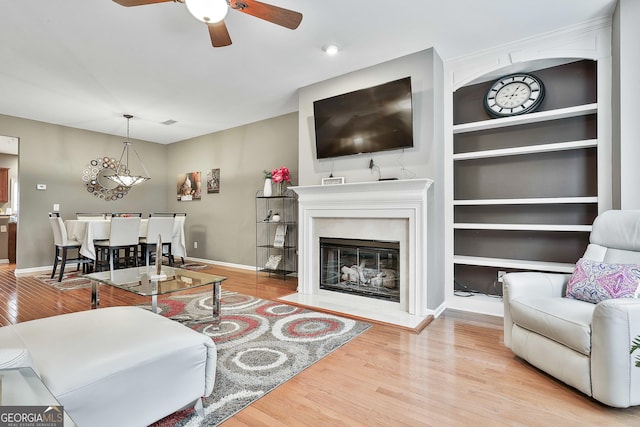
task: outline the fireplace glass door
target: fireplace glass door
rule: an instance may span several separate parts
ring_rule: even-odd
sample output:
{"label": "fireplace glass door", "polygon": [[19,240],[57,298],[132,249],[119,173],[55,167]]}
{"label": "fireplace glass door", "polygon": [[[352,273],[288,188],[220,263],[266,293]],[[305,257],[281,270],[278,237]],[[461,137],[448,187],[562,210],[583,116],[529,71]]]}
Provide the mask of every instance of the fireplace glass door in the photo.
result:
{"label": "fireplace glass door", "polygon": [[395,302],[400,302],[399,291],[400,276],[399,261],[399,242],[394,242],[370,240],[332,238],[320,238],[320,289],[356,295]]}

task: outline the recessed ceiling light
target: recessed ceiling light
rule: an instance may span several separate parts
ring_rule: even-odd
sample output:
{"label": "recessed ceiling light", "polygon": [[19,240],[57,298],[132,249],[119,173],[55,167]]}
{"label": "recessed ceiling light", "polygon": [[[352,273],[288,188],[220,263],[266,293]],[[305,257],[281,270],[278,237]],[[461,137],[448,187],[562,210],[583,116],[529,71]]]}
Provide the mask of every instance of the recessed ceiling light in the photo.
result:
{"label": "recessed ceiling light", "polygon": [[338,45],[334,44],[330,44],[323,46],[322,49],[327,55],[333,55],[337,54],[339,50],[340,50]]}

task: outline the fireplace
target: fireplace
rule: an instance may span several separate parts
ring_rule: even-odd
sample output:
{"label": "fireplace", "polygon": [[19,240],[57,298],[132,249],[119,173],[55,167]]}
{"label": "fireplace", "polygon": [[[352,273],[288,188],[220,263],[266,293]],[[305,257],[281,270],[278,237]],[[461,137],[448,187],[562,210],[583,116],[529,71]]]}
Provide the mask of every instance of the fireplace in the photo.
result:
{"label": "fireplace", "polygon": [[[297,293],[279,299],[283,301],[329,311],[397,325],[413,329],[424,323],[430,315],[427,306],[428,278],[427,200],[431,179],[417,179],[373,182],[351,183],[336,185],[292,187],[299,197],[299,263]],[[339,290],[335,289],[341,281],[344,266],[356,272],[362,261],[352,247],[345,250],[343,239],[353,242],[364,254],[363,278],[370,283],[354,285],[355,280],[348,280]],[[381,289],[377,279],[371,287],[371,280],[379,274],[365,269],[379,268],[374,263],[379,258],[383,269],[394,270],[396,275],[396,288]],[[330,247],[321,255],[320,238],[329,239]],[[374,296],[352,293],[354,289],[370,291],[378,289]],[[332,267],[322,273],[321,258],[326,258]],[[338,260],[338,256],[343,257],[346,252],[347,263]],[[398,249],[397,253],[392,254],[389,249]],[[387,247],[391,242],[396,248]]]}
{"label": "fireplace", "polygon": [[335,238],[320,237],[320,269],[319,289],[337,292],[400,303],[400,298],[400,241],[387,241]]}

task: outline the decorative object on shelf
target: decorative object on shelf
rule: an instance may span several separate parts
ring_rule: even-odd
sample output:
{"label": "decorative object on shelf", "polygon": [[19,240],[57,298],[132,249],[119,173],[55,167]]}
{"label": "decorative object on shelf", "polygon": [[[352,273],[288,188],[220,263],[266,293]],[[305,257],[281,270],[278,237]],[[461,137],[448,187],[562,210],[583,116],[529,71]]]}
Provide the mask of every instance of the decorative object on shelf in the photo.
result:
{"label": "decorative object on shelf", "polygon": [[264,170],[265,179],[264,183],[263,194],[264,197],[271,197],[272,195],[272,172],[270,171]]}
{"label": "decorative object on shelf", "polygon": [[284,195],[284,189],[285,183],[290,183],[290,172],[288,168],[282,166],[271,171],[272,180],[276,185],[276,195],[280,196]]}
{"label": "decorative object on shelf", "polygon": [[493,117],[505,117],[524,114],[535,111],[540,105],[544,98],[545,92],[543,82],[537,77],[528,73],[516,73],[501,77],[491,85],[484,98],[484,106],[486,111]]}
{"label": "decorative object on shelf", "polygon": [[276,229],[273,246],[277,248],[281,248],[284,247],[285,241],[286,236],[287,226],[286,224],[279,224]]}
{"label": "decorative object on shelf", "polygon": [[265,269],[266,268],[270,270],[276,270],[282,258],[282,255],[270,255],[268,260],[265,265]]}
{"label": "decorative object on shelf", "polygon": [[279,222],[281,218],[279,212],[274,212],[271,218],[272,223],[273,222]]}
{"label": "decorative object on shelf", "polygon": [[270,222],[272,217],[273,213],[271,209],[269,209],[267,213],[267,214],[263,220],[263,222]]}
{"label": "decorative object on shelf", "polygon": [[[130,187],[146,181],[150,179],[149,174],[141,158],[129,138],[129,129],[130,119],[134,117],[128,113],[123,115],[127,120],[127,136],[126,141],[123,142],[124,146],[120,159],[115,166],[115,173],[111,175],[104,176],[117,184],[126,187]],[[132,175],[129,166],[129,151],[131,147],[144,171],[145,175]]]}
{"label": "decorative object on shelf", "polygon": [[118,185],[105,177],[116,173],[116,167],[117,163],[116,158],[104,157],[94,158],[87,164],[83,170],[82,180],[85,184],[87,191],[97,197],[106,201],[113,201],[121,199],[128,194],[129,187]]}
{"label": "decorative object on shelf", "polygon": [[177,174],[177,201],[182,201],[201,200],[201,172],[192,172],[184,174]]}
{"label": "decorative object on shelf", "polygon": [[210,169],[207,173],[207,193],[220,193],[220,168],[215,169]]}
{"label": "decorative object on shelf", "polygon": [[335,177],[331,176],[327,178],[322,178],[322,185],[331,185],[344,184],[345,180],[344,181],[344,177]]}

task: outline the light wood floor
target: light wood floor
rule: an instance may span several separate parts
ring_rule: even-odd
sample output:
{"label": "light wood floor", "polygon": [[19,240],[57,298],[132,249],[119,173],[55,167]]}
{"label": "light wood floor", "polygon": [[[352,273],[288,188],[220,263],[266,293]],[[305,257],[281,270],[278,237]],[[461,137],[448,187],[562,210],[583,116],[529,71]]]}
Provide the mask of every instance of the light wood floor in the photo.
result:
{"label": "light wood floor", "polygon": [[[223,426],[466,426],[640,426],[640,407],[623,410],[603,406],[541,372],[516,357],[503,346],[501,319],[483,316],[447,311],[419,334],[403,331],[382,325],[373,325],[370,329],[231,418]],[[60,292],[29,277],[14,278],[12,266],[2,266],[0,270],[0,322],[4,325],[63,313],[89,309],[89,289]],[[204,271],[227,276],[223,288],[270,299],[285,295],[295,290],[296,282],[260,278],[257,282],[255,273],[220,267],[213,267]],[[103,286],[101,293],[101,306],[138,304],[148,301],[144,298]]]}

